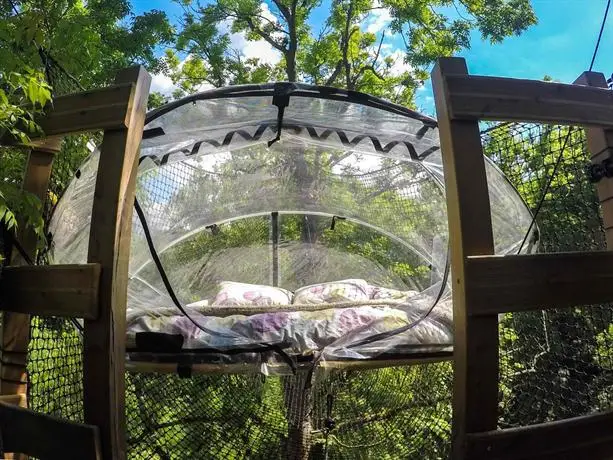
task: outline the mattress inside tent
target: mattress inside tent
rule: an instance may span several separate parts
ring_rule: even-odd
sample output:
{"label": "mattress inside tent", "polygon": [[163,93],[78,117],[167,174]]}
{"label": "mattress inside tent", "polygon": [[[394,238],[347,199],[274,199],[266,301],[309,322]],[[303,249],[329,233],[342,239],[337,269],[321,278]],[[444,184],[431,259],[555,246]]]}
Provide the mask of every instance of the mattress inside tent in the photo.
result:
{"label": "mattress inside tent", "polygon": [[[130,259],[127,319],[127,363],[183,363],[207,365],[232,372],[233,366],[251,366],[255,369],[287,368],[303,362],[338,363],[382,359],[415,359],[452,353],[453,329],[445,189],[436,120],[365,94],[298,84],[267,84],[211,90],[167,105],[148,113],[140,154]],[[51,224],[53,263],[85,263],[99,154],[96,150],[82,166],[57,205]],[[521,247],[533,217],[504,175],[488,159],[486,163],[496,254],[516,253]],[[529,251],[534,239],[530,234],[522,250]]]}

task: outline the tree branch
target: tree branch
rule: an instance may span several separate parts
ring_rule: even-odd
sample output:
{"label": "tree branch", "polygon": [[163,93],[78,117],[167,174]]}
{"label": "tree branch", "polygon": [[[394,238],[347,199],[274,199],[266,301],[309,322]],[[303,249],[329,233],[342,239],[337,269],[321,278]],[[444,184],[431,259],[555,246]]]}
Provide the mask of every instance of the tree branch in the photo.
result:
{"label": "tree branch", "polygon": [[348,151],[341,155],[340,155],[329,162],[328,166],[331,167],[335,166],[342,161],[350,156],[354,154],[354,152],[352,151]]}
{"label": "tree branch", "polygon": [[291,13],[289,9],[278,0],[272,0],[275,5],[279,10],[283,16],[285,20],[285,21],[289,23],[291,19]]}
{"label": "tree branch", "polygon": [[391,409],[386,411],[382,411],[378,414],[368,415],[358,419],[345,422],[338,423],[334,429],[337,434],[343,430],[348,430],[365,425],[366,424],[388,420],[404,412],[409,409],[423,407],[431,408],[438,403],[446,401],[447,397],[442,399],[436,399],[433,401],[428,401],[421,403],[412,402],[408,404]]}
{"label": "tree branch", "polygon": [[273,39],[271,35],[265,32],[256,25],[251,17],[249,17],[244,19],[251,29],[254,32],[267,42],[274,48],[284,53],[288,50],[284,47]]}
{"label": "tree branch", "polygon": [[258,35],[267,42],[274,48],[283,53],[287,52],[286,48],[273,39],[271,35],[266,32],[256,25],[254,21],[252,16],[244,16],[235,11],[220,8],[221,13],[228,18],[232,18],[237,21],[244,21],[248,26],[250,30]]}
{"label": "tree branch", "polygon": [[334,70],[330,77],[327,79],[324,86],[332,86],[332,85],[340,73],[342,69],[343,61],[339,60],[336,65]]}
{"label": "tree branch", "polygon": [[259,15],[256,15],[252,16],[268,22],[273,28],[276,31],[284,34],[289,35],[289,32],[278,25],[279,24],[272,21],[272,20],[264,16],[257,14]]}
{"label": "tree branch", "polygon": [[358,80],[362,74],[363,75],[366,70],[371,70],[377,77],[383,81],[386,79],[378,73],[375,69],[376,64],[379,57],[382,46],[385,36],[385,31],[383,31],[376,53],[370,65],[368,66],[363,66],[356,74],[353,79],[353,86],[357,85]]}

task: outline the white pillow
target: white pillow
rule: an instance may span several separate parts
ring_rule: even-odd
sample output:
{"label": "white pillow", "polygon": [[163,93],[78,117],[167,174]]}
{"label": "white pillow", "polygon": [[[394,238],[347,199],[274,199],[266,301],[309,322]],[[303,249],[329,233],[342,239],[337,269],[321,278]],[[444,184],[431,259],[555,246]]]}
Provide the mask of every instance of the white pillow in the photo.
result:
{"label": "white pillow", "polygon": [[339,281],[324,283],[307,286],[299,289],[295,292],[294,301],[295,304],[314,304],[369,300],[368,289],[368,284],[365,280],[357,279],[348,279]]}
{"label": "white pillow", "polygon": [[289,291],[279,288],[270,286],[249,284],[225,281],[219,284],[219,290],[213,302],[213,305],[253,305],[257,306],[276,305],[287,305],[291,304],[293,294]]}
{"label": "white pillow", "polygon": [[416,296],[420,293],[417,291],[404,291],[376,286],[370,286],[371,297],[370,298],[374,300],[384,300],[402,301],[406,301],[411,298]]}

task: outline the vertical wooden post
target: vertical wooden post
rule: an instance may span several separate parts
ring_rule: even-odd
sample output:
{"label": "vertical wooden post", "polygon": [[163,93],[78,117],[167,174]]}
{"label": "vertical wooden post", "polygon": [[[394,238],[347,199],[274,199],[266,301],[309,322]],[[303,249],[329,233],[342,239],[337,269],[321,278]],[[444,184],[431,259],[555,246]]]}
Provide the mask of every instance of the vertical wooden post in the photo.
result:
{"label": "vertical wooden post", "polygon": [[460,58],[447,58],[439,60],[432,73],[432,78],[444,169],[451,255],[451,271],[453,283],[454,353],[453,421],[452,430],[452,459],[464,458],[465,434],[497,429],[498,389],[498,320],[495,314],[476,317],[467,315],[466,284],[471,281],[465,278],[465,264],[467,256],[488,255],[494,253],[494,249],[489,198],[481,139],[477,120],[455,120],[450,117],[449,92],[446,80],[447,75],[467,75],[468,71],[464,60]]}
{"label": "vertical wooden post", "polygon": [[[0,365],[0,390],[3,395],[23,395],[27,394],[26,373],[26,356],[30,334],[29,335],[30,319],[29,315],[9,312],[4,312],[2,326],[2,365]],[[54,139],[39,145],[30,151],[24,176],[23,190],[37,196],[44,205],[46,197],[54,155],[60,148],[61,139]],[[36,257],[37,238],[34,232],[21,226],[17,236],[27,255],[32,259]],[[14,251],[10,263],[14,265],[23,265],[27,263],[18,252]]]}
{"label": "vertical wooden post", "polygon": [[[593,128],[585,128],[587,144],[591,155],[591,161],[595,164],[601,163],[604,159],[609,159],[613,160],[613,130],[595,127]],[[598,196],[601,207],[607,246],[608,250],[613,250],[613,178],[604,177],[597,185]],[[602,73],[585,71],[575,82],[575,84],[604,88],[608,88],[605,76]]]}
{"label": "vertical wooden post", "polygon": [[141,142],[151,78],[141,66],[120,72],[115,83],[134,83],[128,110],[126,128],[105,131],[101,149],[92,213],[88,260],[102,265],[99,291],[100,315],[97,320],[85,320],[84,331],[84,406],[86,423],[98,426],[100,430],[102,452],[105,459],[124,459],[126,455],[125,434],[125,331],[128,273],[133,209],[139,149]]}
{"label": "vertical wooden post", "polygon": [[[27,406],[27,387],[26,360],[30,334],[30,315],[10,312],[3,312],[2,327],[2,364],[0,364],[0,394],[5,395],[17,395],[20,406]],[[23,190],[33,194],[40,199],[44,206],[54,157],[61,147],[61,139],[56,138],[41,142],[29,152],[23,183]],[[33,231],[21,225],[17,237],[25,252],[31,259],[35,259],[37,250],[37,237]],[[11,265],[26,265],[27,261],[16,251],[13,251],[10,261]],[[12,457],[8,453],[6,458],[26,458],[20,455]]]}

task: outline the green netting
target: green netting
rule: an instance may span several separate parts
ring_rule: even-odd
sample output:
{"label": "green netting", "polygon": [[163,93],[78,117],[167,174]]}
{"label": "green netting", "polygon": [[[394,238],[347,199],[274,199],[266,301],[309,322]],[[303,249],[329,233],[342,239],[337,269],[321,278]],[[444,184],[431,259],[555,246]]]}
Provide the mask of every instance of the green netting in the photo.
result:
{"label": "green netting", "polygon": [[[58,318],[46,318],[34,316],[31,321],[27,368],[28,374],[28,404],[31,409],[81,423],[84,419],[83,406],[83,338],[74,321]],[[66,186],[84,159],[90,153],[86,146],[92,136],[76,135],[66,137],[63,142],[61,151],[54,158],[47,199],[44,204],[43,213],[47,225],[54,207]],[[49,53],[41,48],[39,52],[48,82],[51,86],[54,97],[81,91],[83,87],[57,63]],[[47,247],[38,254],[37,260],[39,264],[47,264]],[[22,170],[25,170],[26,156],[21,152],[16,152],[23,160]],[[53,242],[49,236],[48,243]]]}
{"label": "green netting", "polygon": [[[584,415],[610,408],[612,403],[613,377],[613,354],[611,346],[613,342],[613,309],[610,305],[580,306],[569,308],[507,314],[500,323],[500,427],[514,427]],[[603,227],[595,185],[591,183],[587,173],[590,155],[587,150],[584,130],[576,128],[515,123],[499,125],[485,133],[483,137],[486,151],[501,168],[533,211],[542,203],[536,220],[540,230],[539,252],[589,251],[606,249]],[[546,188],[553,174],[551,186]]]}
{"label": "green netting", "polygon": [[83,422],[83,340],[80,333],[71,322],[61,319],[33,317],[31,323],[31,336],[28,353],[28,362],[29,392],[28,397],[29,407],[34,410],[78,422]]}
{"label": "green netting", "polygon": [[259,459],[285,458],[374,459],[442,459],[447,457],[451,417],[451,371],[449,362],[370,370],[317,370],[310,379],[308,371],[301,371],[295,376],[232,375],[179,377],[175,375],[128,374],[127,415],[129,453],[131,458],[148,459],[214,458]]}

